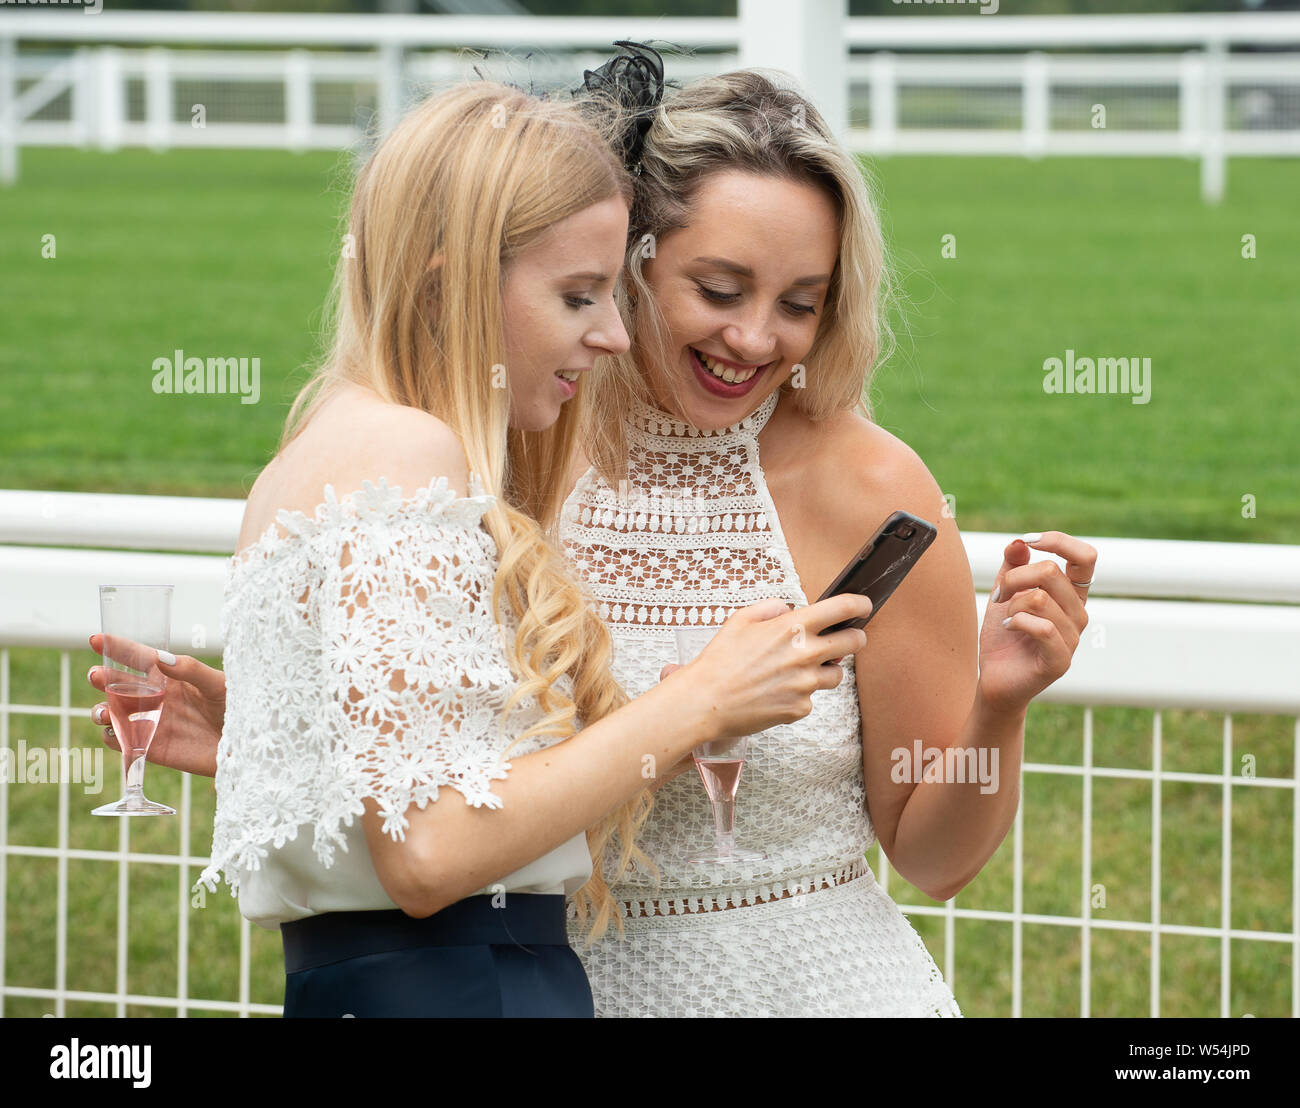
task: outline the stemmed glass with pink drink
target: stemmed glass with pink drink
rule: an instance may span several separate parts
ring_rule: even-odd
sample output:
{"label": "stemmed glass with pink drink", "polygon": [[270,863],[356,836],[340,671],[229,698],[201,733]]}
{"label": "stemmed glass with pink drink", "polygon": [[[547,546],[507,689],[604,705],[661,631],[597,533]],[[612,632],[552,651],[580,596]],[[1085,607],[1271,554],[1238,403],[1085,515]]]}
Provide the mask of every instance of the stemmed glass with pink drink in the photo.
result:
{"label": "stemmed glass with pink drink", "polygon": [[[745,735],[701,744],[693,750],[693,760],[711,802],[714,821],[714,840],[712,846],[688,858],[688,862],[698,864],[743,861],[760,861],[768,858],[766,853],[736,846],[734,839],[735,800],[747,754],[750,736]],[[721,627],[674,628],[679,665],[687,665],[701,653]]]}
{"label": "stemmed glass with pink drink", "polygon": [[167,679],[158,666],[158,652],[168,650],[171,621],[172,586],[99,586],[106,694],[110,719],[123,759],[123,799],[94,809],[91,814],[113,816],[176,814],[173,808],[147,799],[142,791],[147,752],[157,728],[165,695]]}

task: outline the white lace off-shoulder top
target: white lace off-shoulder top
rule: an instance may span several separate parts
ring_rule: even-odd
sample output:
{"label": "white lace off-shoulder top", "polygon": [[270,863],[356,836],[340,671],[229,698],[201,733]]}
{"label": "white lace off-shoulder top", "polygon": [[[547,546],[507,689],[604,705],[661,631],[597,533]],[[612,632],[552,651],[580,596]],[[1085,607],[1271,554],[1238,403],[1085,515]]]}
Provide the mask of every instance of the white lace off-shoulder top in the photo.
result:
{"label": "white lace off-shoulder top", "polygon": [[[217,801],[211,859],[196,883],[216,892],[222,870],[245,917],[264,927],[322,912],[395,908],[375,874],[361,822],[364,797],[378,801],[386,834],[404,840],[408,807],[440,801],[497,809],[504,805],[490,785],[509,774],[505,751],[543,713],[535,697],[523,698],[502,722],[500,712],[518,684],[504,650],[518,628],[510,612],[499,625],[489,603],[498,562],[495,542],[480,522],[495,501],[472,473],[467,496],[457,496],[444,477],[408,497],[382,479],[338,500],[331,485],[313,516],[283,510],[260,538],[229,562],[222,618],[228,708],[217,754]],[[568,894],[578,890],[592,874],[585,834],[580,833],[551,852],[478,891]],[[552,744],[555,736],[534,736],[509,750],[515,758]],[[400,692],[391,687],[398,671],[405,675]],[[566,675],[556,688],[573,691]]]}

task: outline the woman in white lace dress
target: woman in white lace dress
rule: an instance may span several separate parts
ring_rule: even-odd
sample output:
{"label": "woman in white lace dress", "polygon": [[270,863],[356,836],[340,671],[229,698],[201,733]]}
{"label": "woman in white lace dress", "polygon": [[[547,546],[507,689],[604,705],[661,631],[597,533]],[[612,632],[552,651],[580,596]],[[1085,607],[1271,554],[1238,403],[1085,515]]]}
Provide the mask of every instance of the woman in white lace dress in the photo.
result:
{"label": "woman in white lace dress", "polygon": [[591,869],[615,831],[628,856],[650,764],[676,762],[702,740],[796,719],[843,676],[831,660],[862,643],[860,630],[820,638],[815,632],[868,607],[847,597],[795,614],[775,600],[740,613],[699,660],[630,704],[608,674],[609,636],[541,526],[555,515],[561,490],[543,476],[566,468],[581,409],[563,409],[577,376],[629,345],[614,299],[627,227],[627,176],[605,141],[574,109],[488,83],[440,94],[413,111],[383,142],[358,179],[340,272],[337,336],[328,358],[294,405],[281,449],[253,486],[228,578],[222,616],[228,695],[215,768],[217,799],[211,862],[198,880],[214,892],[223,870],[244,916],[284,937],[287,1016],[591,1016],[592,995],[565,933],[565,896],[584,889],[599,918],[613,903]]}
{"label": "woman in white lace dress", "polygon": [[[711,806],[694,772],[663,783],[639,841],[659,872],[608,873],[628,934],[580,948],[600,1015],[960,1015],[959,1007],[914,929],[876,882],[863,857],[877,839],[898,872],[936,899],[948,899],[973,878],[1004,837],[1016,812],[1025,711],[1030,699],[1066,670],[1082,629],[1096,550],[1059,531],[1025,539],[1067,558],[1068,576],[1048,560],[1030,565],[1026,542],[1009,545],[977,644],[974,588],[958,530],[927,467],[906,445],[867,419],[866,388],[879,351],[882,238],[858,165],[836,143],[811,103],[756,72],[737,72],[698,81],[667,97],[644,139],[629,230],[628,287],[634,320],[632,352],[598,379],[589,453],[562,511],[562,542],[614,635],[614,673],[632,696],[651,686],[674,657],[672,625],[717,622],[756,598],[776,594],[799,606],[815,600],[889,513],[900,508],[938,523],[939,537],[870,626],[865,648],[842,662],[846,680],[817,696],[810,716],[752,738],[736,805],[736,842],[767,853],[767,861],[700,865],[682,859],[711,839]],[[895,772],[918,740],[926,750],[953,747],[997,753],[998,785],[905,779]]]}

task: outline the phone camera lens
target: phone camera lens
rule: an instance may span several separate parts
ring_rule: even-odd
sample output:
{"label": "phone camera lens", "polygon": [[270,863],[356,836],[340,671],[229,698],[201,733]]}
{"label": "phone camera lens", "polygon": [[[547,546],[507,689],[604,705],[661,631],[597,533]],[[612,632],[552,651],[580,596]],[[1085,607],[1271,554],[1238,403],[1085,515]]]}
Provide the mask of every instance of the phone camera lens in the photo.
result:
{"label": "phone camera lens", "polygon": [[905,524],[898,529],[898,537],[905,540],[911,538],[914,533],[913,525]]}

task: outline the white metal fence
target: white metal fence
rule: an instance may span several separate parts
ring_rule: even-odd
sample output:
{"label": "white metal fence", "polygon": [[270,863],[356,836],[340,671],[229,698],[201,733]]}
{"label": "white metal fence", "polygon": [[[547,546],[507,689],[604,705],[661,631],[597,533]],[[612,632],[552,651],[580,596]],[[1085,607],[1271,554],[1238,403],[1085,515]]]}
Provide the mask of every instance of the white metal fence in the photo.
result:
{"label": "white metal fence", "polygon": [[[1072,775],[1082,780],[1082,862],[1079,910],[1071,915],[1024,911],[1025,870],[1023,808],[1012,831],[1013,888],[1010,908],[998,910],[903,904],[906,913],[944,919],[944,974],[952,981],[963,959],[955,935],[956,920],[999,920],[1012,928],[1012,1015],[1022,1014],[1023,928],[1039,924],[1079,930],[1081,946],[1080,1015],[1089,1015],[1092,974],[1090,946],[1094,932],[1126,932],[1149,937],[1151,965],[1150,1015],[1160,1016],[1161,944],[1165,936],[1199,936],[1220,943],[1220,1015],[1230,1015],[1232,943],[1267,943],[1290,962],[1291,1016],[1300,1015],[1300,602],[1300,546],[1089,538],[1101,553],[1101,569],[1089,603],[1090,623],[1070,671],[1039,699],[1084,706],[1081,765],[1026,762],[1025,775]],[[243,501],[0,491],[0,598],[0,745],[10,746],[11,720],[28,716],[58,717],[60,747],[69,747],[72,722],[87,720],[87,710],[71,707],[69,650],[82,648],[97,625],[96,586],[102,582],[176,582],[173,639],[179,652],[219,654],[219,618],[225,563],[239,532]],[[201,866],[209,828],[191,828],[191,781],[184,777],[179,807],[180,845],[176,855],[132,852],[129,820],[121,820],[116,851],[70,848],[70,789],[60,781],[57,843],[51,847],[9,842],[9,782],[0,783],[0,1015],[6,997],[41,997],[60,1016],[69,1001],[111,1002],[122,1015],[128,1004],[161,1006],[183,1015],[203,1011],[275,1013],[279,1007],[250,1001],[250,925],[241,919],[238,998],[194,998],[188,989],[190,886]],[[1162,919],[1161,787],[1170,782],[1194,782],[1221,788],[1220,924],[1194,927]],[[1151,919],[1104,919],[1092,911],[1093,783],[1117,778],[1151,783]],[[1290,856],[1290,930],[1232,926],[1233,895],[1244,878],[1233,868],[1233,789],[1281,790],[1291,795],[1291,823],[1252,847]],[[141,995],[128,989],[128,867],[143,862],[177,867],[177,995]],[[112,991],[87,991],[68,979],[68,861],[82,859],[118,866],[116,985]],[[54,858],[58,865],[54,988],[19,985],[5,979],[4,935],[22,932],[6,882],[8,859],[20,856]],[[1221,772],[1191,773],[1165,769],[1162,709],[1199,708],[1225,713]],[[1093,756],[1093,706],[1115,704],[1155,709],[1150,770],[1096,765]],[[1255,776],[1233,763],[1233,713],[1277,713],[1296,717],[1291,776]],[[59,704],[16,703],[10,691],[10,647],[59,650]],[[963,536],[976,582],[992,581],[1009,535],[971,532]],[[887,864],[876,875],[888,887]]]}
{"label": "white metal fence", "polygon": [[[271,147],[295,150],[344,147],[392,124],[413,94],[470,76],[475,68],[540,88],[571,87],[611,41],[626,37],[675,42],[694,54],[669,58],[670,75],[683,80],[756,62],[789,69],[822,101],[833,100],[832,119],[855,152],[880,154],[1155,155],[1201,158],[1203,195],[1212,202],[1224,194],[1226,157],[1300,155],[1300,14],[1025,17],[924,19],[917,16],[844,19],[811,62],[807,52],[782,54],[769,0],[743,0],[738,19],[391,17],[105,12],[91,19],[27,10],[0,12],[0,181],[16,179],[18,146]],[[777,31],[798,28],[800,14],[834,1],[810,0],[804,7],[777,7]],[[461,52],[465,47],[510,52],[487,61]]]}

